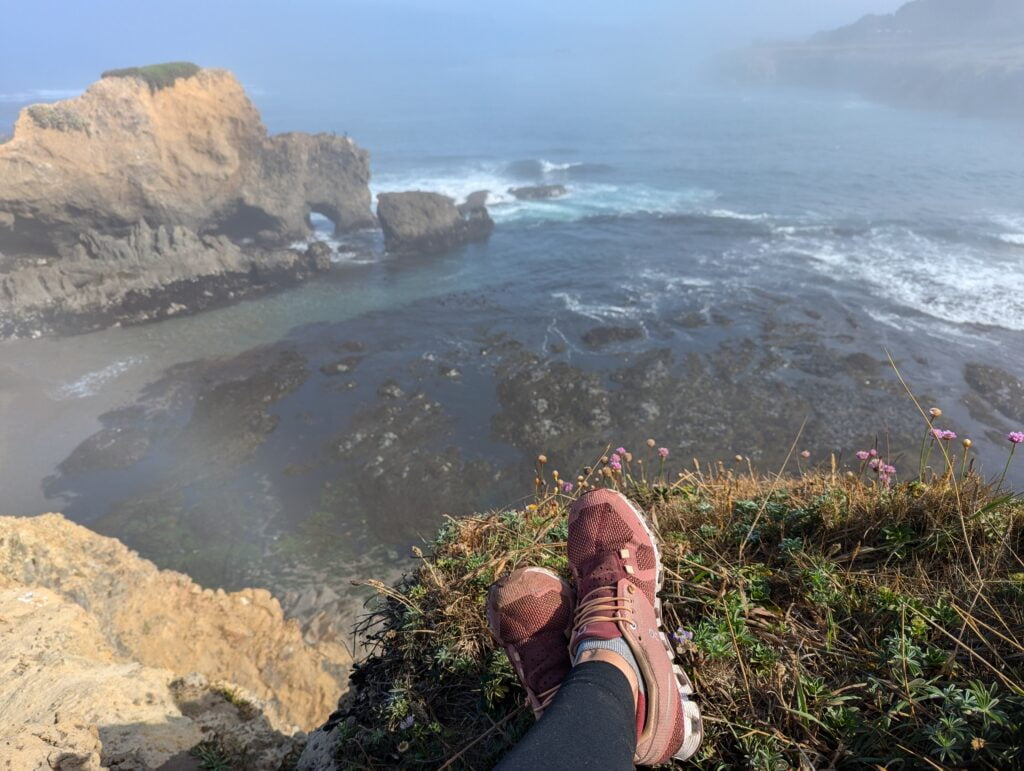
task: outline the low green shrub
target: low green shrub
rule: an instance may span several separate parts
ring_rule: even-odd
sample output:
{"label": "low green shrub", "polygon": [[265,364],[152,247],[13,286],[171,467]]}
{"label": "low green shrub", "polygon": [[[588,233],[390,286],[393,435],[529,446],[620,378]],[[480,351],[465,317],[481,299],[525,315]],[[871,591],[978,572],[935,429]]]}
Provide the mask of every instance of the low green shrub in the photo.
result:
{"label": "low green shrub", "polygon": [[39,127],[65,132],[76,131],[88,133],[89,127],[88,121],[72,109],[62,105],[36,104],[27,108],[28,114]]}
{"label": "low green shrub", "polygon": [[172,86],[178,80],[192,77],[202,69],[196,64],[189,62],[170,62],[160,64],[109,70],[102,73],[101,78],[137,78],[145,81],[153,92]]}

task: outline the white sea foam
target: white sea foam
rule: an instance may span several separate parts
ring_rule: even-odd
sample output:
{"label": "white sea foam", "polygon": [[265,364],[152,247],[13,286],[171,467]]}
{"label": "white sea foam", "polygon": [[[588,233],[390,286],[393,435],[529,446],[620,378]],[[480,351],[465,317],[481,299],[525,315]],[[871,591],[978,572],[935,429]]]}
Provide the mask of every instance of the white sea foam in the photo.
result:
{"label": "white sea foam", "polygon": [[787,247],[806,258],[810,266],[834,278],[868,284],[878,295],[937,319],[956,324],[988,325],[1024,331],[1024,274],[1004,256],[967,244],[949,242],[926,236],[905,227],[887,226],[873,228],[864,234],[841,242],[808,236],[787,238]]}
{"label": "white sea foam", "polygon": [[56,101],[75,97],[83,93],[83,89],[34,89],[24,91],[5,93],[0,93],[0,103],[27,103]]}
{"label": "white sea foam", "polygon": [[541,159],[539,163],[542,173],[547,174],[564,171],[567,171],[573,168],[577,168],[583,165],[581,162],[571,163],[556,163]]}
{"label": "white sea foam", "polygon": [[642,314],[640,308],[634,308],[595,303],[584,303],[578,293],[557,292],[552,294],[553,298],[561,300],[568,311],[572,312],[599,322],[607,322],[611,320],[638,320]]}
{"label": "white sea foam", "polygon": [[[505,174],[506,164],[475,164],[441,173],[423,170],[409,174],[382,174],[375,179],[373,193],[414,190],[436,191],[462,202],[474,191],[488,190],[487,204],[493,218],[499,222],[563,221],[570,222],[597,216],[624,216],[640,214],[666,215],[701,212],[716,196],[715,192],[696,188],[665,190],[638,183],[614,184],[603,182],[572,182],[567,184],[567,195],[556,198],[532,201],[517,200],[508,190],[524,183]],[[553,164],[541,160],[542,168],[554,171],[583,164]]]}
{"label": "white sea foam", "polygon": [[755,214],[738,212],[727,209],[717,208],[719,209],[713,209],[707,212],[708,216],[721,219],[731,219],[743,221],[764,221],[772,218],[772,215],[765,213],[759,213]]}
{"label": "white sea foam", "polygon": [[87,373],[76,379],[53,389],[51,396],[56,400],[63,400],[83,398],[95,395],[107,384],[120,376],[133,367],[143,362],[146,357],[142,356],[132,356],[112,363],[101,369]]}

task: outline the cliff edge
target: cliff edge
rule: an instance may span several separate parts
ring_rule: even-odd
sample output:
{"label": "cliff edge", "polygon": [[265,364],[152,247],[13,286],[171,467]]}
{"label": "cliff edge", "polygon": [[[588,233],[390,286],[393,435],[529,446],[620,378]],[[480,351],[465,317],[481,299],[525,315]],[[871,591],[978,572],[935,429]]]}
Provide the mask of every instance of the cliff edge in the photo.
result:
{"label": "cliff edge", "polygon": [[182,574],[159,570],[116,540],[97,535],[55,513],[31,518],[0,517],[0,648],[6,652],[0,664],[0,760],[18,768],[150,768],[200,745],[204,752],[242,753],[249,768],[276,767],[284,756],[301,748],[301,732],[319,723],[346,687],[350,655],[338,645],[311,647],[303,641],[297,622],[285,620],[277,600],[264,590],[250,589],[229,593],[204,589]]}
{"label": "cliff edge", "polygon": [[[283,247],[310,234],[309,215],[314,211],[330,218],[340,232],[375,224],[370,205],[368,153],[346,136],[293,133],[270,136],[256,109],[235,77],[227,71],[179,64],[108,73],[77,98],[24,108],[16,122],[13,136],[0,150],[0,335],[79,331],[111,323],[137,321],[189,310],[284,279],[300,279],[330,264],[318,254],[307,255]],[[173,76],[157,82],[148,74],[165,71]]]}

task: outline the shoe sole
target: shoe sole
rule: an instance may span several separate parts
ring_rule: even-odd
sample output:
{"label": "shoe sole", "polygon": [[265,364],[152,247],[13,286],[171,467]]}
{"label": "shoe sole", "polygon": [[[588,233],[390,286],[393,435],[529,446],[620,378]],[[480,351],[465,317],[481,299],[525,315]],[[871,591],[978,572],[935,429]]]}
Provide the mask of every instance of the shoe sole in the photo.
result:
{"label": "shoe sole", "polygon": [[654,608],[659,635],[675,675],[682,706],[684,720],[688,722],[690,730],[686,731],[683,743],[678,751],[673,755],[674,759],[682,761],[690,759],[696,752],[703,740],[703,726],[699,707],[693,699],[694,691],[692,682],[680,666],[675,663],[675,652],[663,628],[661,592],[664,581],[664,570],[659,542],[649,524],[645,515],[624,495],[618,491],[608,490],[619,497],[635,515],[652,543],[656,561],[656,593]]}

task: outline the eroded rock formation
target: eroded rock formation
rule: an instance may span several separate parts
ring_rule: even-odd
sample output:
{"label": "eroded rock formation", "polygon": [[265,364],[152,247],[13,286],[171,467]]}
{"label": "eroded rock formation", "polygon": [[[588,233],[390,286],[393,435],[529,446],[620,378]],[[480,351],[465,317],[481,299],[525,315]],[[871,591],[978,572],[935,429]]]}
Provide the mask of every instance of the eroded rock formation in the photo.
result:
{"label": "eroded rock formation", "polygon": [[[229,593],[204,589],[182,574],[160,570],[114,539],[102,537],[55,514],[29,518],[0,517],[0,590],[10,590],[11,603],[20,598],[37,617],[25,620],[25,630],[48,626],[57,601],[75,606],[62,611],[66,624],[70,614],[83,620],[45,645],[25,648],[26,662],[35,661],[29,650],[61,656],[61,640],[100,640],[63,651],[66,658],[94,650],[110,671],[88,674],[97,684],[107,681],[107,675],[131,678],[134,671],[166,670],[165,681],[197,672],[212,682],[224,681],[238,685],[255,699],[272,727],[287,733],[315,726],[332,709],[338,694],[346,689],[346,669],[352,659],[338,643],[311,647],[304,642],[297,622],[285,620],[278,602],[266,590],[250,589]],[[14,667],[0,668],[0,713],[21,716],[26,723],[47,722],[45,713],[54,703],[69,721],[79,700],[89,698],[79,690],[60,696],[70,671],[51,682],[41,670],[29,690],[38,694],[49,688],[55,694],[35,708],[22,671]],[[28,611],[15,603],[0,614],[3,624],[13,624],[23,613],[12,615],[11,607]],[[83,707],[79,722],[95,726],[100,718]],[[138,679],[138,696],[144,700],[149,680]],[[14,637],[2,649],[13,651]],[[0,632],[11,634],[9,625]]]}
{"label": "eroded rock formation", "polygon": [[228,71],[205,69],[156,90],[139,77],[102,78],[78,98],[23,109],[11,140],[0,146],[0,334],[81,330],[116,321],[136,321],[164,315],[175,305],[179,311],[289,279],[300,279],[328,264],[320,255],[305,255],[284,246],[309,234],[309,213],[325,214],[342,231],[371,225],[368,154],[347,137],[293,133],[271,136],[239,83]]}
{"label": "eroded rock formation", "polygon": [[420,253],[441,252],[467,243],[486,239],[493,232],[494,224],[484,204],[486,198],[478,193],[460,207],[450,197],[432,192],[412,191],[396,193],[383,193],[378,196],[377,215],[383,230],[387,251],[394,253]]}

